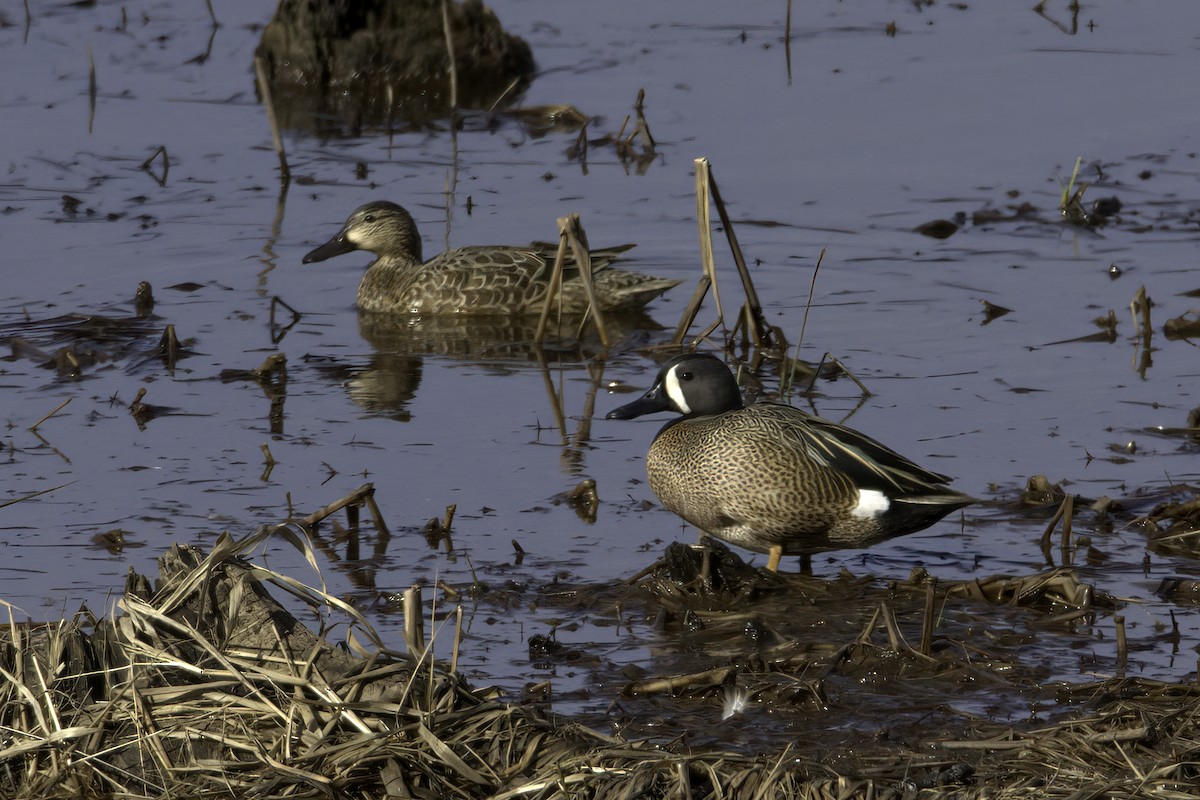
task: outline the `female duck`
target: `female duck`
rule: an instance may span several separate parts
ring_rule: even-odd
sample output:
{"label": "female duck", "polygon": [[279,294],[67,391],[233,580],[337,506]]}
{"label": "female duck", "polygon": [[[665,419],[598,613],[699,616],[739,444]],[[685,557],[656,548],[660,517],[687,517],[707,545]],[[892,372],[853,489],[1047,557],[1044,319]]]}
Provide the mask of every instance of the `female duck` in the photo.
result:
{"label": "female duck", "polygon": [[[364,311],[421,314],[528,314],[541,312],[548,290],[557,246],[538,242],[525,247],[505,246],[471,246],[446,251],[425,262],[422,257],[422,243],[413,218],[402,206],[381,200],[357,208],[333,238],[304,256],[303,263],[317,262],[356,250],[365,250],[378,256],[364,274],[357,291],[357,306]],[[591,251],[594,287],[602,312],[635,311],[679,282],[607,267],[632,244]],[[588,305],[585,287],[573,260],[568,258],[561,290],[562,309],[567,313],[583,313]]]}
{"label": "female duck", "polygon": [[766,402],[745,407],[733,375],[722,361],[709,354],[684,354],[665,363],[652,386],[641,398],[609,413],[607,419],[627,419],[658,411],[673,411],[683,416],[666,424],[655,437],[645,462],[650,486],[664,506],[708,534],[750,550],[769,553],[767,568],[776,571],[782,554],[801,555],[804,564],[813,553],[831,549],[864,547],[885,539],[922,530],[974,500],[945,486],[951,478],[922,468],[865,435],[783,404]]}

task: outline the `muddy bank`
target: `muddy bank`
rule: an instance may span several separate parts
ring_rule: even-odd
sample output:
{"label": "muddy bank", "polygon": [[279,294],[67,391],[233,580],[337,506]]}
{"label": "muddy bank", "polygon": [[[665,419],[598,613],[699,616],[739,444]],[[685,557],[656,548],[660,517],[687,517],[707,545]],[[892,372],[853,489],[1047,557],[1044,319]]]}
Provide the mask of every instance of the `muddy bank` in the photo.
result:
{"label": "muddy bank", "polygon": [[[371,486],[303,518],[261,529],[237,542],[224,534],[210,552],[177,545],[161,556],[157,580],[130,574],[117,614],[100,620],[85,612],[52,625],[11,625],[3,634],[3,726],[11,732],[0,752],[5,797],[215,796],[252,792],[257,796],[538,797],[780,797],[911,797],[953,789],[960,797],[1067,797],[1093,791],[1116,797],[1187,791],[1197,777],[1188,755],[1200,733],[1195,716],[1179,712],[1200,699],[1197,686],[1115,677],[1078,685],[1049,682],[1026,648],[1033,636],[1069,635],[1070,621],[1117,602],[1080,582],[1072,570],[938,585],[926,572],[886,585],[845,574],[828,578],[773,574],[749,566],[719,544],[707,551],[675,544],[631,581],[601,586],[543,586],[536,602],[574,612],[657,616],[659,637],[652,665],[626,665],[619,683],[600,678],[605,660],[596,647],[566,646],[551,636],[530,637],[530,661],[596,672],[594,691],[612,692],[607,720],[556,716],[553,686],[530,686],[522,699],[472,684],[455,666],[472,641],[463,636],[461,602],[494,604],[506,595],[479,584],[456,587],[404,592],[405,652],[387,648],[361,612],[319,589],[261,566],[255,552],[267,545],[294,547],[314,567],[319,556],[310,535],[324,518],[361,505],[376,516]],[[1006,722],[992,718],[986,702],[1006,703],[1004,695],[1021,696],[1031,713]],[[847,728],[829,724],[849,707],[861,722]],[[433,637],[454,638],[447,657],[434,657]],[[1024,635],[1008,629],[1019,616],[1032,623]],[[293,612],[318,615],[319,628],[308,626]],[[703,671],[668,671],[704,662]],[[978,712],[962,710],[974,694]]]}

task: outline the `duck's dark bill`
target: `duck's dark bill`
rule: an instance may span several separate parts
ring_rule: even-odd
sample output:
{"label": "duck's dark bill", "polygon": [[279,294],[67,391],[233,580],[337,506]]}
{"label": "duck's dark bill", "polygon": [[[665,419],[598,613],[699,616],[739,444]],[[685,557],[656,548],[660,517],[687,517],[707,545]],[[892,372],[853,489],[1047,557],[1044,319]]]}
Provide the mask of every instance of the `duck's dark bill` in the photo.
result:
{"label": "duck's dark bill", "polygon": [[356,245],[340,234],[302,257],[302,263],[308,263],[319,262],[340,255],[351,252],[358,249]]}
{"label": "duck's dark bill", "polygon": [[656,385],[637,400],[613,410],[606,415],[606,419],[630,419],[646,414],[669,410],[669,406],[661,385]]}

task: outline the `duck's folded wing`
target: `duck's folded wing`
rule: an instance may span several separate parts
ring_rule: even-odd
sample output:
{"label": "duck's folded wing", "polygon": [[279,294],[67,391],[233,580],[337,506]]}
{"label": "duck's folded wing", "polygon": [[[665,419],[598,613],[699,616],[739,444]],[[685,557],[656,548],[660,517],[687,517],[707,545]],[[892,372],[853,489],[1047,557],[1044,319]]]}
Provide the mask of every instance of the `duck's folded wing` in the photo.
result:
{"label": "duck's folded wing", "polygon": [[793,414],[781,415],[787,435],[799,438],[811,457],[829,468],[845,473],[861,488],[872,488],[904,494],[942,491],[952,478],[924,468],[864,434],[816,416],[806,414],[788,406],[781,406],[791,410]]}

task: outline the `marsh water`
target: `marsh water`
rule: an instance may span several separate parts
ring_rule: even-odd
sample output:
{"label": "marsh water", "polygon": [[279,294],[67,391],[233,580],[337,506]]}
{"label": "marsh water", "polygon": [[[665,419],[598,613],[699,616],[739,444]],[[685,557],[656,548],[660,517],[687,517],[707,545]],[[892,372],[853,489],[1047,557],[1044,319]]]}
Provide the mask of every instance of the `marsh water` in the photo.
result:
{"label": "marsh water", "polygon": [[[392,537],[379,542],[368,527],[357,554],[330,538],[323,575],[331,592],[354,600],[400,647],[395,595],[417,582],[465,607],[462,667],[474,679],[510,690],[547,679],[561,698],[554,710],[602,714],[619,694],[621,669],[700,669],[720,656],[673,652],[668,632],[603,602],[546,603],[559,586],[583,593],[636,575],[672,541],[695,541],[695,533],[652,502],[641,460],[661,421],[608,422],[603,415],[648,384],[700,271],[692,159],[709,158],[768,316],[812,363],[832,353],[873,393],[864,399],[853,381],[821,379],[797,404],[853,426],[954,480],[982,502],[918,535],[815,558],[815,573],[902,581],[916,565],[945,580],[1036,572],[1049,566],[1038,542],[1053,510],[1018,505],[1028,478],[1040,474],[1083,498],[1120,501],[1125,514],[1098,518],[1079,502],[1074,527],[1083,544],[1051,559],[1120,601],[1131,647],[1128,675],[1194,681],[1200,621],[1196,608],[1155,594],[1163,578],[1196,575],[1195,550],[1150,548],[1145,527],[1129,523],[1164,499],[1188,499],[1199,474],[1197,441],[1187,429],[1200,363],[1192,341],[1164,336],[1162,324],[1199,306],[1200,162],[1196,159],[1200,12],[1190,2],[1020,5],[891,2],[795,4],[787,37],[785,2],[560,3],[547,0],[499,0],[491,4],[505,29],[529,42],[540,69],[518,107],[572,105],[590,120],[586,162],[569,154],[578,133],[477,111],[455,132],[444,119],[331,133],[328,125],[282,131],[292,180],[285,185],[253,78],[253,54],[273,3],[213,3],[217,27],[201,2],[31,4],[1,11],[0,333],[7,342],[0,366],[1,500],[0,547],[0,595],[18,619],[56,619],[84,605],[108,611],[129,569],[154,573],[153,559],[173,541],[201,544],[312,511],[371,481]],[[466,327],[362,327],[352,301],[366,253],[302,267],[301,255],[333,234],[352,208],[375,198],[403,203],[418,219],[428,255],[450,246],[555,239],[557,217],[578,211],[593,245],[636,243],[624,265],[685,283],[648,308],[656,325],[633,326],[601,360],[591,344],[536,358],[521,334]],[[1030,637],[1023,650],[1048,682],[1081,682],[1114,673],[1114,613],[1051,631],[1035,612],[1005,611],[1003,625]],[[619,134],[641,90],[655,149],[644,159],[625,158],[605,137]],[[1085,204],[1109,199],[1105,225],[1071,225],[1058,208],[1078,157]],[[589,655],[595,665],[530,662],[531,635],[544,634]],[[276,353],[287,357],[286,386],[272,398],[248,372]],[[978,691],[962,702],[1003,719],[1030,713],[1014,698]],[[596,482],[600,503],[593,522],[560,498],[587,478]],[[454,504],[453,551],[429,545],[421,529]],[[263,554],[269,566],[312,580],[299,556],[283,544]],[[1143,287],[1152,302],[1149,348],[1129,307]],[[169,323],[184,347],[172,368],[158,356],[159,337]],[[136,317],[133,296],[142,280],[154,289],[154,317]],[[484,582],[492,591],[454,601],[432,588],[439,580],[459,589]],[[726,304],[737,301],[729,254],[717,247]],[[944,240],[916,231],[936,219],[958,224]],[[137,419],[128,410],[142,388],[153,413]],[[823,725],[852,727],[866,720],[831,714]],[[817,602],[813,618],[845,616]],[[96,536],[121,530],[120,548]],[[1095,324],[1115,311],[1115,333]]]}

